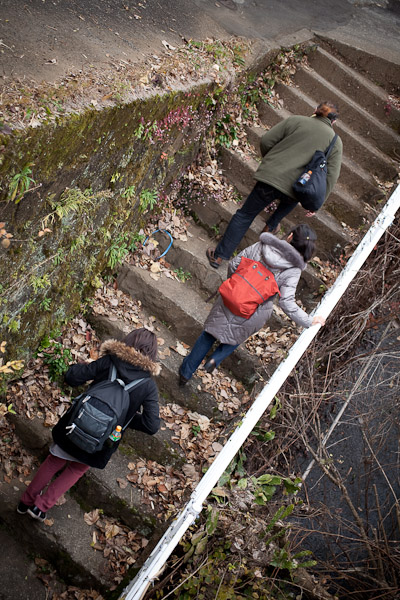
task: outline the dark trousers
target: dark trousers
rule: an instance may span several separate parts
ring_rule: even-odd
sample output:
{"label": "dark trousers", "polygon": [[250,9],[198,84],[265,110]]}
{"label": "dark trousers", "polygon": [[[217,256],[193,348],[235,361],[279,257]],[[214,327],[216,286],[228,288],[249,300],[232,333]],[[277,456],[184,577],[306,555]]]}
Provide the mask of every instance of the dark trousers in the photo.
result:
{"label": "dark trousers", "polygon": [[263,182],[257,182],[241,208],[236,211],[229,224],[222,239],[218,244],[215,250],[215,256],[220,257],[225,260],[229,259],[237,247],[256,216],[267,206],[275,200],[280,200],[278,207],[267,221],[267,226],[269,231],[273,231],[279,224],[281,220],[295,208],[297,202],[293,200],[275,188]]}
{"label": "dark trousers", "polygon": [[[208,333],[203,331],[196,341],[192,350],[189,355],[185,357],[180,368],[180,372],[186,379],[190,379],[203,360],[207,353],[212,347],[215,342],[217,341],[215,337]],[[220,343],[210,357],[214,359],[216,367],[239,346]]]}

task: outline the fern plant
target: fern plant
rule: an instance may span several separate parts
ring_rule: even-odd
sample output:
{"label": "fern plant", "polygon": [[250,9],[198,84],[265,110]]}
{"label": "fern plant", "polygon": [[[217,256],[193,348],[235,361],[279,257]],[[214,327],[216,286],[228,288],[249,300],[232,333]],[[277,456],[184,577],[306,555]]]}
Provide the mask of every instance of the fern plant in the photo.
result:
{"label": "fern plant", "polygon": [[139,212],[143,213],[150,209],[152,211],[158,200],[158,192],[155,190],[143,189],[140,194],[139,207]]}
{"label": "fern plant", "polygon": [[9,200],[14,201],[16,205],[21,201],[24,195],[30,190],[31,184],[35,184],[34,178],[29,176],[33,173],[31,168],[35,163],[28,163],[22,170],[22,171],[14,175],[11,180],[9,187]]}

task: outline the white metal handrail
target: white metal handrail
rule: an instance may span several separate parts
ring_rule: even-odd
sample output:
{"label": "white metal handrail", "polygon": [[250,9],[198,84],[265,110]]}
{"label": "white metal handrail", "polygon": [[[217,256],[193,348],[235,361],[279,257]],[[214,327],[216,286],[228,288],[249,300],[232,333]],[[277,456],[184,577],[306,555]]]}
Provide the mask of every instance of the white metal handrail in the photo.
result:
{"label": "white metal handrail", "polygon": [[[136,576],[120,596],[120,600],[141,600],[149,585],[155,580],[179,541],[201,512],[203,504],[232,460],[260,419],[320,329],[321,325],[315,325],[303,331],[289,352],[287,357],[278,367],[269,381],[257,397],[241,423],[230,437],[193,492],[189,501],[172,523],[158,543]],[[326,293],[313,313],[327,318],[346,290],[383,234],[393,221],[395,214],[400,207],[400,186],[398,186],[358,246],[334,284]]]}

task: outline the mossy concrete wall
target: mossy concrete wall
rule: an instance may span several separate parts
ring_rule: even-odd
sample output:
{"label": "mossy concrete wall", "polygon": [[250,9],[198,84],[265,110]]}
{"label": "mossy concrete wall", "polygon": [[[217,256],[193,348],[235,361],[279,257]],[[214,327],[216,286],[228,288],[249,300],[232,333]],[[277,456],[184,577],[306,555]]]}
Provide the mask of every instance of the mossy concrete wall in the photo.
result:
{"label": "mossy concrete wall", "polygon": [[[2,240],[6,233],[13,234],[8,248],[0,247],[0,313],[1,341],[8,341],[8,359],[27,356],[36,348],[40,339],[78,309],[83,297],[89,295],[96,276],[110,263],[110,244],[125,246],[130,235],[138,231],[144,219],[140,197],[147,193],[162,195],[196,156],[203,133],[209,127],[213,114],[205,100],[213,94],[216,84],[211,80],[196,85],[188,91],[177,91],[98,110],[94,107],[38,127],[0,133],[1,220],[4,224]],[[16,196],[12,199],[12,180],[25,172],[34,179],[27,193],[22,194],[22,180]]]}

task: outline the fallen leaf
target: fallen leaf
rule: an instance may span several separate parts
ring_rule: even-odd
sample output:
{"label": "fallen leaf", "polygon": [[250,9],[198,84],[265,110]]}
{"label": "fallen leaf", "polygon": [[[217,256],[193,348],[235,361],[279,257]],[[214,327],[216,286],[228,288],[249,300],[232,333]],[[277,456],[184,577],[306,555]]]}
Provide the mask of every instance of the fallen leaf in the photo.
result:
{"label": "fallen leaf", "polygon": [[212,445],[213,450],[216,452],[220,452],[223,448],[223,447],[220,443],[216,442],[213,442]]}
{"label": "fallen leaf", "polygon": [[165,40],[162,40],[162,43],[167,49],[171,50],[175,50],[176,48],[174,47]]}
{"label": "fallen leaf", "polygon": [[96,509],[92,511],[84,514],[84,521],[89,525],[93,525],[99,520],[100,516],[100,514],[99,509]]}
{"label": "fallen leaf", "polygon": [[176,346],[177,347],[171,347],[171,349],[178,353],[178,354],[182,356],[186,356],[188,353],[187,349],[185,348],[181,342],[177,341]]}
{"label": "fallen leaf", "polygon": [[157,262],[153,262],[150,268],[150,271],[153,273],[159,273],[161,270],[160,264]]}

